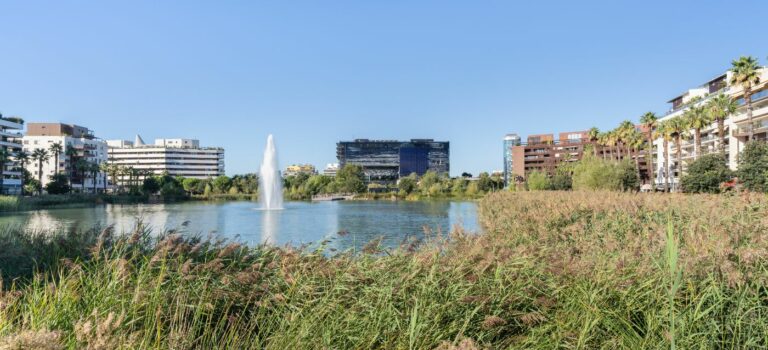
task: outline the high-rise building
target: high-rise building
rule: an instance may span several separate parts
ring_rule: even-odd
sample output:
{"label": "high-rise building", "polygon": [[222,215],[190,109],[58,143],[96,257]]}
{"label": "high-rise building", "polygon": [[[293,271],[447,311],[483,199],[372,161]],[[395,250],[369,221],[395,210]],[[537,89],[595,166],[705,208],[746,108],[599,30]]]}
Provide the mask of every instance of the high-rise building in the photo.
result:
{"label": "high-rise building", "polygon": [[[40,178],[43,186],[50,182],[50,177],[56,173],[65,173],[70,179],[73,191],[80,192],[102,192],[107,185],[106,175],[102,172],[95,172],[87,169],[86,165],[97,166],[107,161],[107,146],[106,142],[95,137],[92,131],[85,127],[71,124],[57,123],[28,123],[26,135],[22,137],[23,149],[31,155],[36,149],[43,149],[48,153],[49,159],[43,162],[29,161],[26,166],[27,170],[36,178]],[[58,164],[56,164],[57,155],[51,153],[52,144],[60,144],[62,151],[58,155]]]}
{"label": "high-rise building", "polygon": [[198,139],[156,139],[153,145],[146,145],[138,134],[133,142],[125,140],[108,140],[109,150],[109,159],[111,163],[156,175],[167,173],[173,176],[179,176],[202,179],[219,176],[225,174],[224,149],[219,147],[201,147]]}
{"label": "high-rise building", "polygon": [[507,134],[504,138],[503,143],[504,165],[503,170],[505,186],[509,186],[512,179],[511,174],[513,167],[512,147],[521,145],[521,138],[516,134]]}
{"label": "high-rise building", "polygon": [[450,169],[449,153],[449,142],[437,141],[430,139],[413,139],[407,141],[357,139],[353,141],[344,141],[337,143],[337,156],[340,167],[350,164],[361,166],[368,182],[379,183],[394,183],[402,176],[407,176],[413,173],[422,175],[429,171],[433,171],[442,174],[448,174]]}
{"label": "high-rise building", "polygon": [[15,160],[15,156],[22,147],[22,138],[23,120],[12,117],[4,117],[0,114],[0,147],[4,150],[6,158],[5,164],[2,164],[3,169],[2,180],[2,186],[0,189],[0,193],[5,194],[19,194],[21,191],[21,169]]}

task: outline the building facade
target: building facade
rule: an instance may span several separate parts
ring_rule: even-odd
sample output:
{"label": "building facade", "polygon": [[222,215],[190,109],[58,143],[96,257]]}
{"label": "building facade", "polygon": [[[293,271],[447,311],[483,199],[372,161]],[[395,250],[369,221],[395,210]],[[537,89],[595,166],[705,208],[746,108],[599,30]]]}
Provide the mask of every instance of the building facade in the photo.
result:
{"label": "building facade", "polygon": [[[525,143],[511,146],[511,164],[510,180],[517,178],[525,179],[528,174],[535,171],[553,175],[559,166],[564,163],[577,161],[583,158],[585,151],[590,150],[596,157],[612,158],[619,156],[610,149],[603,147],[590,140],[587,131],[559,132],[557,139],[554,134],[537,134],[528,136]],[[646,162],[646,150],[639,150],[632,154],[625,154],[620,158],[634,161],[639,170],[639,174],[641,182],[649,182],[648,162]],[[639,132],[645,132],[643,126],[635,126]]]}
{"label": "building facade", "polygon": [[199,141],[195,139],[157,139],[153,145],[146,145],[138,134],[133,142],[124,140],[108,140],[109,150],[109,159],[111,164],[115,164],[126,168],[130,168],[155,175],[161,175],[165,173],[174,176],[179,176],[202,179],[220,176],[225,174],[224,149],[219,147],[201,147]]}
{"label": "building facade", "polygon": [[513,180],[512,176],[513,162],[512,147],[521,145],[521,138],[516,134],[507,134],[503,140],[503,148],[504,162],[503,173],[505,186],[509,186],[511,181]]}
{"label": "building facade", "polygon": [[357,139],[353,141],[344,141],[337,143],[337,157],[340,167],[350,164],[361,166],[366,177],[367,182],[387,184],[396,182],[399,178],[414,173],[422,175],[428,171],[432,171],[442,174],[448,174],[450,170],[450,151],[449,142],[441,141],[435,141],[431,139],[413,139],[407,141]]}
{"label": "building facade", "polygon": [[[659,121],[664,122],[677,117],[682,117],[690,107],[704,105],[717,95],[723,94],[735,100],[738,107],[735,113],[727,117],[725,121],[725,138],[724,143],[725,155],[729,166],[732,170],[736,170],[738,166],[738,155],[743,149],[748,140],[751,127],[756,140],[768,140],[768,68],[763,67],[759,70],[760,82],[752,88],[753,122],[751,126],[747,116],[743,90],[741,86],[728,84],[733,74],[729,71],[719,75],[701,85],[688,90],[682,94],[668,101],[671,105],[670,109]],[[654,141],[654,145],[657,159],[655,163],[656,174],[655,183],[658,189],[668,183],[673,190],[679,189],[679,180],[685,170],[685,166],[695,158],[696,154],[700,155],[719,151],[720,147],[717,123],[714,122],[701,130],[701,150],[695,150],[695,141],[693,137],[685,137],[681,143],[681,159],[677,159],[677,148],[674,142],[668,142],[668,168],[665,168],[664,149],[663,139],[659,138]],[[692,129],[688,134],[693,135]]]}
{"label": "building facade", "polygon": [[301,174],[313,175],[317,174],[315,166],[310,164],[296,164],[288,166],[282,175],[285,177],[290,176],[295,176]]}
{"label": "building facade", "polygon": [[327,164],[323,171],[323,176],[335,177],[339,169],[339,164],[337,163],[331,163]]}
{"label": "building facade", "polygon": [[4,151],[6,157],[5,162],[2,166],[3,167],[2,182],[2,187],[0,187],[0,193],[5,194],[20,194],[22,184],[21,173],[21,169],[19,165],[15,160],[15,156],[22,148],[22,140],[23,120],[16,118],[7,118],[0,116],[0,146]]}
{"label": "building facade", "polygon": [[[66,174],[69,178],[73,191],[86,193],[103,192],[108,186],[106,176],[103,172],[87,169],[85,165],[90,165],[94,169],[103,163],[107,161],[108,151],[106,142],[95,137],[92,131],[85,127],[71,124],[57,123],[28,123],[26,135],[22,137],[23,149],[30,154],[39,149],[45,150],[48,154],[49,159],[41,163],[33,160],[28,161],[26,168],[35,179],[40,179],[43,187],[50,182],[50,177],[56,173]],[[61,151],[58,155],[58,165],[56,161],[57,155],[50,149],[53,144],[61,144]]]}

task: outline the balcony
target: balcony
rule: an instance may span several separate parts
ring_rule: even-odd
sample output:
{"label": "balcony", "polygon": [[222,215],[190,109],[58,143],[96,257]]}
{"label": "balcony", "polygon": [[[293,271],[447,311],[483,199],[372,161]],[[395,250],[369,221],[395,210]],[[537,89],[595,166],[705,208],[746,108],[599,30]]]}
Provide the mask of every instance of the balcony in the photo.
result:
{"label": "balcony", "polygon": [[[753,133],[760,133],[768,131],[768,120],[763,120],[754,123]],[[736,128],[732,132],[732,136],[737,137],[749,137],[749,126],[741,126]]]}

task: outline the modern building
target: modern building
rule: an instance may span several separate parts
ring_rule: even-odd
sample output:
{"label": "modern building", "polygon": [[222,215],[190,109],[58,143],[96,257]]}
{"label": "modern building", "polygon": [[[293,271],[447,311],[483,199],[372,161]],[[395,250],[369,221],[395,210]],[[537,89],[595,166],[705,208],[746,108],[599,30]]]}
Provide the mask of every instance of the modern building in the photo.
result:
{"label": "modern building", "polygon": [[339,169],[339,164],[337,163],[330,163],[328,164],[327,164],[323,171],[323,175],[331,177],[335,177]]}
{"label": "modern building", "polygon": [[361,166],[366,177],[367,182],[372,183],[390,184],[395,182],[402,176],[407,176],[413,173],[423,176],[428,170],[443,174],[448,174],[450,169],[450,161],[449,142],[430,139],[412,139],[408,141],[357,139],[353,141],[342,141],[337,144],[337,157],[340,167],[350,164]]}
{"label": "modern building", "polygon": [[[554,134],[537,134],[528,136],[525,143],[511,146],[511,164],[510,181],[516,178],[525,179],[527,175],[534,171],[542,172],[552,175],[562,163],[578,161],[583,157],[588,145],[596,155],[600,157],[607,157],[609,151],[596,145],[593,141],[589,139],[587,131],[573,131],[571,132],[561,132],[556,139]],[[644,149],[632,155],[623,155],[622,159],[630,157],[637,163],[642,181],[648,181],[649,173]],[[635,126],[641,132],[645,131],[642,126]]]}
{"label": "modern building", "polygon": [[521,138],[516,134],[507,134],[504,138],[503,143],[504,165],[503,169],[504,179],[505,186],[509,186],[512,179],[511,177],[513,165],[512,148],[514,146],[519,146],[521,143]]}
{"label": "modern building", "polygon": [[[737,102],[738,108],[736,112],[725,120],[726,137],[724,142],[725,154],[730,168],[735,171],[738,166],[738,156],[748,140],[750,131],[750,125],[747,115],[744,100],[744,92],[741,86],[734,86],[729,84],[732,74],[728,71],[713,78],[701,85],[693,88],[669,100],[671,108],[659,121],[663,122],[681,116],[692,106],[700,106],[705,104],[714,97],[720,94],[725,94]],[[665,169],[663,140],[660,138],[654,141],[657,159],[655,163],[656,175],[655,182],[657,187],[663,187],[668,173],[670,184],[673,190],[677,188],[681,174],[681,161],[685,165],[694,159],[697,153],[695,149],[695,140],[691,137],[683,140],[681,144],[681,160],[676,159],[677,148],[673,142],[668,142],[669,168]],[[753,111],[752,131],[756,140],[768,140],[768,68],[763,67],[759,70],[760,82],[753,87],[751,96]],[[720,150],[717,123],[713,123],[701,130],[701,149],[698,154],[706,154]]]}
{"label": "modern building", "polygon": [[170,175],[202,179],[225,175],[224,149],[219,147],[201,147],[198,139],[156,139],[154,143],[148,146],[138,134],[133,142],[125,140],[108,140],[109,150],[109,161],[113,164],[146,172],[156,175],[167,173]]}
{"label": "modern building", "polygon": [[317,174],[315,166],[310,164],[296,164],[288,166],[282,175],[285,177],[290,176],[295,176],[301,174],[313,175]]}
{"label": "modern building", "polygon": [[[50,182],[50,177],[56,173],[63,173],[69,176],[73,191],[90,193],[103,191],[108,186],[106,176],[103,172],[97,172],[87,171],[78,165],[88,164],[97,166],[107,161],[108,151],[106,142],[94,136],[93,132],[87,128],[73,124],[57,123],[28,123],[26,135],[22,136],[23,149],[31,155],[36,149],[45,149],[48,153],[49,159],[40,166],[39,162],[30,160],[26,166],[27,170],[36,178],[40,178],[43,186]],[[58,164],[56,164],[56,155],[51,153],[52,144],[60,144],[62,152],[58,154]]]}
{"label": "modern building", "polygon": [[16,161],[14,156],[22,149],[22,138],[23,120],[12,117],[3,117],[0,113],[0,147],[4,150],[6,157],[5,163],[3,164],[2,185],[0,189],[0,193],[5,194],[20,194],[22,185],[21,181],[21,169]]}

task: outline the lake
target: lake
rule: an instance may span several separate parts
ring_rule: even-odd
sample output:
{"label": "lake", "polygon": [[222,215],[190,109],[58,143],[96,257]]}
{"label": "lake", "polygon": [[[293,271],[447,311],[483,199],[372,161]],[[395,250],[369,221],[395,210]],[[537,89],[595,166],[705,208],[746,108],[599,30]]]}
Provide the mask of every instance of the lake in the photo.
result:
{"label": "lake", "polygon": [[0,225],[19,225],[33,231],[46,231],[76,228],[87,229],[96,226],[114,225],[116,232],[131,232],[138,219],[157,232],[174,229],[186,234],[212,235],[237,240],[253,246],[262,243],[297,246],[330,239],[331,248],[342,250],[353,248],[358,249],[371,240],[381,237],[385,246],[395,247],[408,237],[424,237],[425,232],[448,234],[456,224],[471,232],[479,231],[476,202],[426,201],[354,201],[310,202],[287,202],[284,209],[275,211],[259,210],[259,203],[242,201],[230,202],[192,202],[164,204],[108,205],[84,208],[41,210],[0,215]]}

